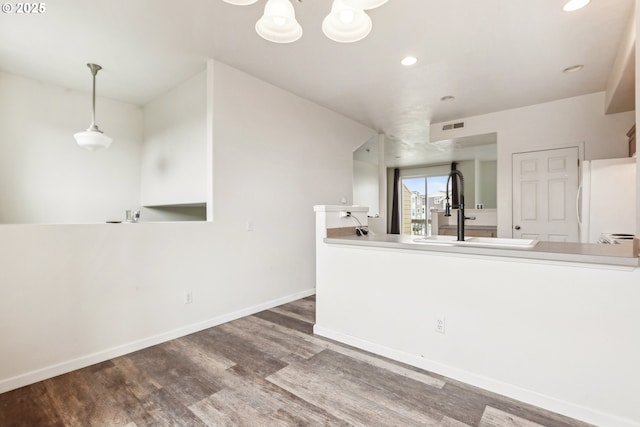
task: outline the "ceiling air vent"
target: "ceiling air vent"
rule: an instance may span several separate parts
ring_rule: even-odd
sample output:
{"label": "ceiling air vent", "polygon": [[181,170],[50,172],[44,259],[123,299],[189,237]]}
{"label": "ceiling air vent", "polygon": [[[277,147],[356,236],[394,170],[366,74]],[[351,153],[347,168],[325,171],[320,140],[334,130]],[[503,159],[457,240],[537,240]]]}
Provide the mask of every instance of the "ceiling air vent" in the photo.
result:
{"label": "ceiling air vent", "polygon": [[463,128],[464,126],[464,122],[457,122],[459,123],[454,123],[448,124],[443,126],[442,131],[447,130]]}

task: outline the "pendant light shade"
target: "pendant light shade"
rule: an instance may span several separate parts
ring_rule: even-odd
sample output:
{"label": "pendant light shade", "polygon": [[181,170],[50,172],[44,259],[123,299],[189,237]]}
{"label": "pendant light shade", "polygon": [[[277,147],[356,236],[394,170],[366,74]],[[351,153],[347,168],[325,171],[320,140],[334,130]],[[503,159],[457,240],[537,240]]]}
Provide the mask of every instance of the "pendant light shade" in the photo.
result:
{"label": "pendant light shade", "polygon": [[329,38],[337,42],[347,43],[359,41],[368,35],[372,28],[372,22],[369,16],[360,8],[355,8],[350,6],[343,0],[334,0],[330,14],[323,20],[322,27],[324,34]]}
{"label": "pendant light shade", "polygon": [[346,5],[354,8],[359,9],[367,10],[376,8],[384,4],[389,0],[343,0]]}
{"label": "pendant light shade", "polygon": [[91,151],[104,148],[105,149],[109,147],[112,142],[112,139],[104,134],[95,123],[95,81],[97,72],[103,68],[96,64],[86,64],[90,68],[93,78],[92,112],[92,122],[89,128],[85,131],[74,134],[74,138],[79,146]]}
{"label": "pendant light shade", "polygon": [[287,0],[268,0],[265,6],[264,14],[256,24],[255,28],[257,33],[266,40],[277,43],[290,43],[296,41],[301,37],[303,32],[302,28],[295,18],[295,11],[292,4]]}
{"label": "pendant light shade", "polygon": [[235,5],[250,5],[257,2],[259,0],[223,0],[224,2]]}
{"label": "pendant light shade", "polygon": [[109,147],[112,143],[112,139],[104,134],[99,130],[86,130],[88,131],[79,132],[74,135],[75,140],[79,146],[88,150],[93,151],[99,149],[105,149]]}

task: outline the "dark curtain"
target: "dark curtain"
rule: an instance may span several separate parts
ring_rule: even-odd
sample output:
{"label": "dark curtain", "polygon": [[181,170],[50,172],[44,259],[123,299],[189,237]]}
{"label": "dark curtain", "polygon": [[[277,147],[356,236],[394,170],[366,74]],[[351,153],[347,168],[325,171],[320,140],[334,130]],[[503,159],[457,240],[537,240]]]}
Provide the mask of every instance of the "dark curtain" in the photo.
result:
{"label": "dark curtain", "polygon": [[390,234],[400,234],[400,207],[399,202],[400,172],[398,168],[394,169],[393,189],[392,210],[391,217],[391,221]]}
{"label": "dark curtain", "polygon": [[[459,204],[458,183],[458,178],[456,175],[452,175],[454,176],[451,176],[451,197],[452,201],[451,204],[452,208],[457,209],[459,208]],[[457,162],[452,162],[451,165],[451,171],[453,171],[457,170]]]}

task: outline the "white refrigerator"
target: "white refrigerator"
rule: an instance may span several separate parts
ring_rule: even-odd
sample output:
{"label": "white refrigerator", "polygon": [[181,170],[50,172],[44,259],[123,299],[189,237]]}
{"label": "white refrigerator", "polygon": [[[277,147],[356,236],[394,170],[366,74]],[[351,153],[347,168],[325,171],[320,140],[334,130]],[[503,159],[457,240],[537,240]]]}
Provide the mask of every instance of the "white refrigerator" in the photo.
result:
{"label": "white refrigerator", "polygon": [[580,208],[578,214],[578,220],[580,227],[580,241],[584,243],[598,243],[602,234],[636,234],[636,158],[622,158],[620,159],[611,159],[584,161],[582,167],[582,178],[577,203]]}

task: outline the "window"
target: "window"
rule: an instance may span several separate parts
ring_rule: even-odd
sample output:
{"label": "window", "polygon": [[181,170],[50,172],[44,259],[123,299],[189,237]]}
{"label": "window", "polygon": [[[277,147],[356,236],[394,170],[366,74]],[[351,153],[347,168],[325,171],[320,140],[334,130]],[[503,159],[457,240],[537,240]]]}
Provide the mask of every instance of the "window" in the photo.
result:
{"label": "window", "polygon": [[431,210],[444,210],[446,197],[445,189],[448,176],[420,176],[418,177],[409,177],[401,179],[402,197],[402,234],[413,235],[431,235]]}

